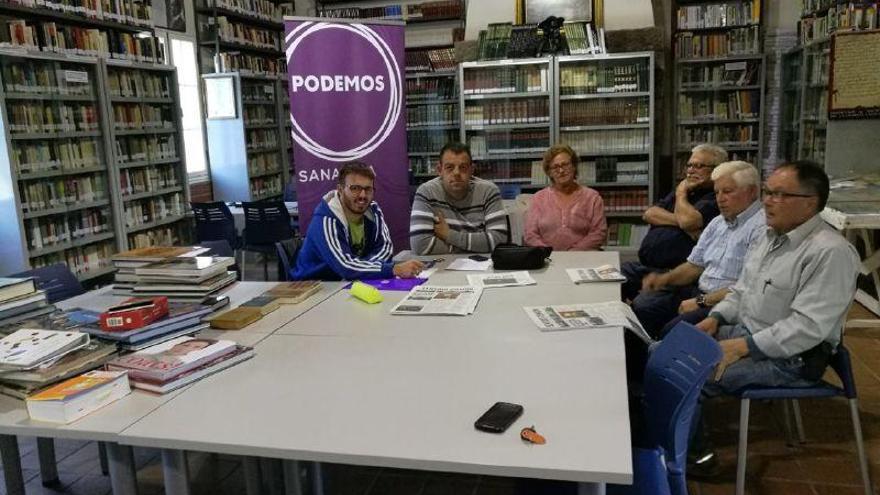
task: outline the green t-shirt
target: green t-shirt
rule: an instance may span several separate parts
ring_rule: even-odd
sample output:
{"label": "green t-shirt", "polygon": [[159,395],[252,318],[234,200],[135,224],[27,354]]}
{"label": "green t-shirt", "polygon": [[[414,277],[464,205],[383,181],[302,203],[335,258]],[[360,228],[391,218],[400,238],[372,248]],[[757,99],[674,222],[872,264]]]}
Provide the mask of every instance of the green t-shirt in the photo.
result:
{"label": "green t-shirt", "polygon": [[351,222],[349,224],[350,242],[353,254],[359,257],[364,255],[364,249],[365,245],[364,240],[365,235],[364,230],[364,222],[362,221],[358,223]]}

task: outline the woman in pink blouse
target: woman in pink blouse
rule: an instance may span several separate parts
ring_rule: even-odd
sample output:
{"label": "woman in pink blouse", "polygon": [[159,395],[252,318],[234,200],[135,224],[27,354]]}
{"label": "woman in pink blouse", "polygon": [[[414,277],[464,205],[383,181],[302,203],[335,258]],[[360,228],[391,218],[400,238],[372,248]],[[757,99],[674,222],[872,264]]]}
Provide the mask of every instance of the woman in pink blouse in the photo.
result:
{"label": "woman in pink blouse", "polygon": [[538,192],[532,199],[526,214],[525,231],[525,244],[531,246],[549,246],[556,250],[596,250],[605,243],[607,229],[603,200],[597,191],[580,185],[576,181],[578,160],[577,155],[569,145],[556,144],[547,150],[543,158],[543,169],[550,178],[551,185]]}

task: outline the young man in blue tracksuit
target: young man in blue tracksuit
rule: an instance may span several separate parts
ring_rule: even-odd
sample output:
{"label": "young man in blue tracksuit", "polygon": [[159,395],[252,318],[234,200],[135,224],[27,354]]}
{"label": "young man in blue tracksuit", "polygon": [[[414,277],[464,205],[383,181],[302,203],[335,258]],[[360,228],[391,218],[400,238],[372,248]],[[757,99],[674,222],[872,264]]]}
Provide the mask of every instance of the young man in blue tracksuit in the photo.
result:
{"label": "young man in blue tracksuit", "polygon": [[343,166],[339,172],[337,188],[327,193],[316,208],[307,231],[305,241],[297,256],[296,266],[292,271],[293,280],[349,280],[398,277],[403,278],[414,278],[423,268],[423,264],[415,259],[398,263],[392,262],[393,248],[391,238],[381,210],[373,199],[375,174],[369,166],[360,162],[352,162]]}

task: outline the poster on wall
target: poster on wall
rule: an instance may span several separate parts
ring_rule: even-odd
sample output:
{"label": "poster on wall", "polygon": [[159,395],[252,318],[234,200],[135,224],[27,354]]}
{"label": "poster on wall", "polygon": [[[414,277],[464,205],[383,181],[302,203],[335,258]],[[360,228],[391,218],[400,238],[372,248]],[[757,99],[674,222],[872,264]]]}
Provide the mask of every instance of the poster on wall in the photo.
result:
{"label": "poster on wall", "polygon": [[287,63],[297,195],[301,228],[306,229],[316,206],[324,195],[335,188],[339,170],[346,162],[359,161],[371,166],[377,175],[374,198],[383,211],[397,252],[408,247],[408,230],[410,210],[404,105],[404,25],[399,22],[351,22],[343,20],[316,20],[312,18],[285,18],[285,54]]}

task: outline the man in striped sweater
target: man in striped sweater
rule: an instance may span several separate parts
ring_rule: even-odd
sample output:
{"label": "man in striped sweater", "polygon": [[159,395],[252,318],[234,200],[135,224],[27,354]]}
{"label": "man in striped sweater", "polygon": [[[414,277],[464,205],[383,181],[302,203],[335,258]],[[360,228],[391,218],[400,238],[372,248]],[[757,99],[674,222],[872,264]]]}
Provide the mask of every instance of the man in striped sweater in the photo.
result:
{"label": "man in striped sweater", "polygon": [[311,220],[304,243],[297,257],[296,267],[292,271],[292,279],[297,280],[348,280],[398,277],[403,278],[416,277],[424,265],[415,259],[394,264],[392,260],[393,248],[391,238],[381,210],[373,199],[375,172],[367,165],[360,162],[351,162],[340,168],[337,188],[327,193],[316,208]]}
{"label": "man in striped sweater", "polygon": [[497,244],[508,241],[507,213],[503,206],[499,188],[493,183],[473,176],[474,169],[469,148],[461,143],[449,143],[441,150],[437,169],[438,177],[421,185],[416,192],[411,214],[410,241],[412,251],[418,255],[470,252],[487,253],[492,251]]}

